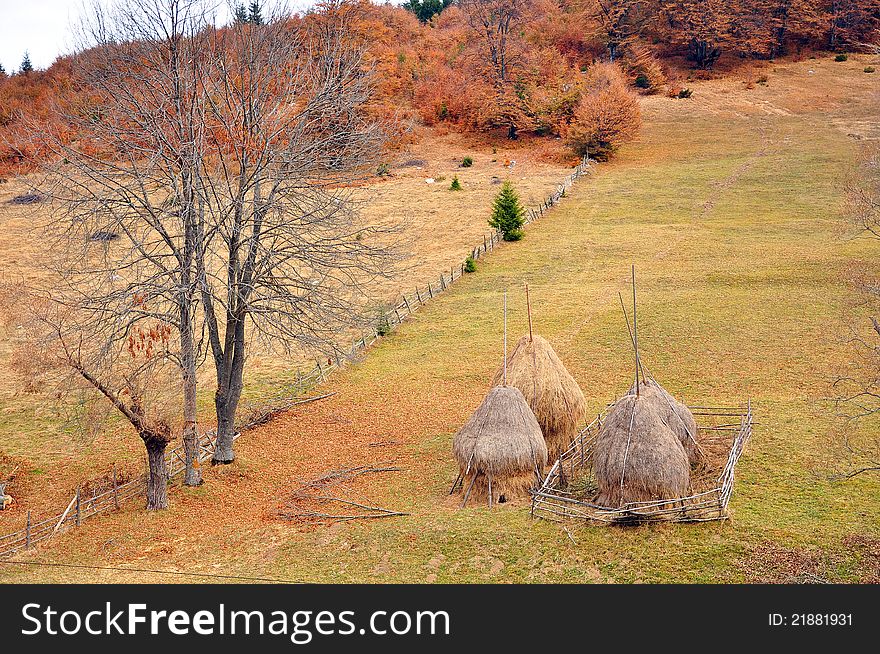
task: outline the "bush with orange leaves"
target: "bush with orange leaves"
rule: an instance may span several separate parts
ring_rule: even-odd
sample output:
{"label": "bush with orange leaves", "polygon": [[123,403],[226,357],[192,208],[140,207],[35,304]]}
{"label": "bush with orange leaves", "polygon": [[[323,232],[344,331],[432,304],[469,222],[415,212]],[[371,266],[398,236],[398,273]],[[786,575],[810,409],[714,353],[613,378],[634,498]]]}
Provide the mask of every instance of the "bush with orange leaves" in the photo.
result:
{"label": "bush with orange leaves", "polygon": [[641,125],[641,114],[638,100],[628,87],[625,76],[617,64],[601,63],[592,66],[588,69],[581,97],[575,109],[570,123],[562,127],[561,132],[568,146],[579,156],[587,156],[600,161],[609,159],[620,145],[636,138]]}

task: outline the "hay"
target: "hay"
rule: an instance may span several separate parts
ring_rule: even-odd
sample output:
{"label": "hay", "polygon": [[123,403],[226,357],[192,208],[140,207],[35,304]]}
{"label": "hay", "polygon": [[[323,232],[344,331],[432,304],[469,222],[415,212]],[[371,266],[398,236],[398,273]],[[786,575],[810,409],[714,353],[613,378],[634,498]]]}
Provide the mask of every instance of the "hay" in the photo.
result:
{"label": "hay", "polygon": [[547,449],[538,423],[520,390],[516,388],[499,386],[491,389],[482,403],[453,439],[453,454],[458,463],[462,479],[462,493],[470,492],[468,499],[488,499],[488,487],[491,479],[493,502],[502,501],[523,495],[539,481],[539,472],[547,463]]}
{"label": "hay", "polygon": [[[639,395],[652,404],[665,424],[676,436],[684,448],[691,466],[696,467],[704,462],[705,457],[699,444],[699,433],[696,421],[689,408],[683,403],[678,401],[655,380],[648,377],[639,387]],[[629,389],[628,394],[635,394],[635,386]]]}
{"label": "hay", "polygon": [[633,502],[645,502],[688,496],[690,485],[689,462],[683,446],[676,435],[667,427],[652,401],[646,396],[625,395],[610,409],[596,437],[594,465],[594,472],[599,492],[596,502],[601,506],[617,508]]}
{"label": "hay", "polygon": [[[585,398],[576,381],[570,374],[547,340],[536,335],[530,341],[528,336],[523,336],[515,346],[507,361],[507,384],[520,390],[531,408],[543,432],[551,462],[560,456],[569,446],[582,425],[586,410]],[[493,385],[502,384],[503,368],[496,374]]]}

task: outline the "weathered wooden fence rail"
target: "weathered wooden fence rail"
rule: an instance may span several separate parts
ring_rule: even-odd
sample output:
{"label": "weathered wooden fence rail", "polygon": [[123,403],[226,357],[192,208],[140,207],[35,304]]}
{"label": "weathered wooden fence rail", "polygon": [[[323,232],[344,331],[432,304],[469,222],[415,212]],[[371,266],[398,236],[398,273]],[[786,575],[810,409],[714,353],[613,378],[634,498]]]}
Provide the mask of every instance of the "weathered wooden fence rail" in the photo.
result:
{"label": "weathered wooden fence rail", "polygon": [[[281,394],[287,401],[280,409],[291,404],[290,399],[298,397],[326,380],[333,371],[356,359],[377,340],[397,327],[421,306],[449,288],[453,282],[465,275],[466,260],[446,271],[439,273],[436,283],[429,282],[423,287],[415,287],[413,293],[404,293],[399,300],[380,316],[369,330],[353,341],[350,350],[337,349],[326,363],[316,360],[316,366],[304,375],[297,372],[297,379]],[[31,512],[28,510],[25,527],[17,531],[0,536],[0,557],[10,555],[33,546],[72,526],[79,526],[84,519],[119,507],[121,503],[136,496],[144,496],[146,489],[147,474],[117,485],[115,471],[111,490],[88,497],[83,497],[79,488],[65,511],[36,523],[31,521]],[[525,223],[529,224],[539,219],[562,199],[580,177],[591,172],[593,162],[586,157],[541,205],[526,209]],[[250,414],[249,422],[240,427],[239,432],[261,423],[280,408],[276,402],[271,401],[258,407],[245,407],[243,413]],[[486,255],[502,240],[501,231],[492,231],[483,236],[482,241],[472,248],[469,256],[476,260]],[[166,458],[169,480],[185,470],[184,450],[182,445],[167,450]],[[214,448],[213,430],[202,435],[199,442],[199,461],[204,462],[212,456]]]}

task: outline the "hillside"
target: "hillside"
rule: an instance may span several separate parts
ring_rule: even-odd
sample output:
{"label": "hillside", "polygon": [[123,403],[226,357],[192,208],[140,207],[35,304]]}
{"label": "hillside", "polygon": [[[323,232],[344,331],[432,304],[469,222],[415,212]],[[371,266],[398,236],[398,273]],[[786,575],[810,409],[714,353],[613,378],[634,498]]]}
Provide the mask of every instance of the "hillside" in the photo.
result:
{"label": "hillside", "polygon": [[[749,89],[738,79],[695,82],[689,101],[656,96],[641,99],[645,122],[640,138],[576,186],[563,203],[530,228],[523,242],[502,247],[368,354],[364,361],[333,377],[325,386],[337,395],[289,412],[240,438],[236,465],[206,470],[207,485],[196,490],[174,488],[168,511],[147,514],[134,501],[13,560],[21,562],[135,568],[307,581],[458,582],[467,581],[560,582],[700,582],[783,581],[807,572],[835,581],[878,580],[880,478],[863,476],[844,483],[829,482],[825,470],[835,423],[823,398],[845,351],[840,341],[854,299],[843,275],[850,262],[872,256],[871,243],[843,239],[838,213],[841,179],[853,162],[860,141],[880,134],[876,113],[880,98],[876,76],[863,74],[866,56],[839,63],[828,58],[767,65],[768,84]],[[630,263],[637,265],[640,279],[640,339],[646,364],[670,390],[697,404],[723,404],[751,398],[759,425],[738,470],[730,523],[618,529],[568,527],[532,520],[523,503],[460,511],[447,493],[456,473],[449,449],[452,435],[479,402],[501,360],[501,291],[509,290],[512,334],[526,330],[522,284],[530,285],[537,329],[550,340],[584,390],[592,414],[628,387],[631,355],[616,293],[626,289]],[[352,490],[371,503],[411,514],[403,517],[325,525],[292,523],[278,518],[291,492],[303,481],[337,468],[386,463],[401,469],[360,479]],[[209,581],[139,572],[3,564],[1,581]],[[58,479],[32,478],[34,495],[69,495],[71,474],[59,471],[68,484],[62,493],[48,490]]]}

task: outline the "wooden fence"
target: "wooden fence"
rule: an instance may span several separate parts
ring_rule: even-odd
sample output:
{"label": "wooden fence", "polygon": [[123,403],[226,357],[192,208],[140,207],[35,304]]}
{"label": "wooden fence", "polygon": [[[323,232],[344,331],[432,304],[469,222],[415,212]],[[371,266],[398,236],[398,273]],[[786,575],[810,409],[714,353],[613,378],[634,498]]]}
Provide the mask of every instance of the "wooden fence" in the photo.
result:
{"label": "wooden fence", "polygon": [[699,426],[701,447],[710,447],[722,454],[718,468],[705,470],[699,484],[700,490],[688,496],[629,503],[621,507],[609,507],[596,504],[583,489],[597,489],[593,465],[595,440],[607,413],[602,413],[575,438],[569,447],[554,463],[538,489],[532,491],[532,516],[554,521],[581,520],[591,524],[640,523],[663,521],[686,522],[700,522],[726,519],[735,481],[735,468],[752,433],[753,417],[751,400],[742,405],[725,407],[691,407],[696,418],[701,422]]}
{"label": "wooden fence", "polygon": [[[297,373],[297,379],[278,396],[286,398],[286,402],[279,405],[275,400],[256,407],[244,407],[242,413],[250,415],[249,422],[239,428],[239,432],[262,423],[274,413],[293,405],[291,398],[296,398],[325,381],[332,372],[355,360],[378,339],[392,331],[421,306],[449,288],[451,284],[465,274],[466,259],[459,264],[439,273],[436,283],[429,282],[423,287],[416,287],[412,293],[405,293],[387,312],[379,316],[371,328],[352,344],[350,350],[338,349],[326,364],[317,359],[315,367],[305,374]],[[72,526],[79,526],[84,519],[118,507],[124,501],[145,493],[147,474],[118,485],[114,468],[112,489],[89,497],[83,497],[79,487],[64,512],[34,523],[28,510],[24,529],[0,536],[0,558],[33,546]],[[529,224],[537,220],[560,201],[579,178],[591,172],[593,162],[585,157],[546,200],[539,205],[526,210],[525,223]],[[476,260],[484,256],[500,243],[502,235],[501,231],[490,231],[472,248],[469,256]],[[182,445],[167,450],[166,456],[169,480],[185,470],[184,450]],[[199,443],[199,461],[205,461],[212,456],[214,448],[214,430],[202,434]]]}

